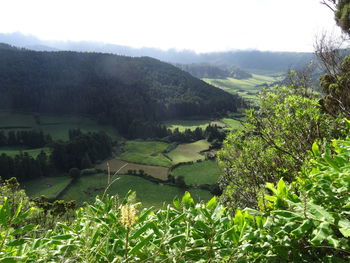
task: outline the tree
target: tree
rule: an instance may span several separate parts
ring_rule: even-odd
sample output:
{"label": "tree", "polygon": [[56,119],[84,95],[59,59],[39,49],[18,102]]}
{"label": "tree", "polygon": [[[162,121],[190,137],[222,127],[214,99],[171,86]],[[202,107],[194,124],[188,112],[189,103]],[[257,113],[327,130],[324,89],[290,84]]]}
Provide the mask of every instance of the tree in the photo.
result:
{"label": "tree", "polygon": [[69,175],[74,181],[78,179],[79,178],[81,173],[79,169],[77,168],[71,168],[69,171]]}
{"label": "tree", "polygon": [[218,154],[219,163],[223,168],[224,174],[220,180],[220,185],[224,190],[222,199],[230,208],[243,207],[257,207],[261,190],[266,182],[275,182],[282,178],[289,182],[294,179],[307,156],[307,151],[311,149],[313,142],[325,138],[333,138],[340,135],[337,131],[338,122],[327,115],[322,114],[318,99],[312,93],[292,87],[275,87],[271,90],[264,90],[258,99],[259,110],[252,109],[247,111],[247,122],[244,130],[230,134],[224,144],[223,148]]}

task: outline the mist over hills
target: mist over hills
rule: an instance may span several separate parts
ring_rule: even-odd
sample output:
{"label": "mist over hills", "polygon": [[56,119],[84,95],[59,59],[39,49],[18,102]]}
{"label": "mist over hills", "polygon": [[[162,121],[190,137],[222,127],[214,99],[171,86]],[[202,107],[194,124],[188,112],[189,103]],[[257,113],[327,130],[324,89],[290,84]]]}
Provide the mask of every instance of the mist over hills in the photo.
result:
{"label": "mist over hills", "polygon": [[179,51],[172,49],[166,51],[154,48],[134,48],[126,46],[89,41],[81,41],[77,42],[69,41],[49,41],[41,40],[33,36],[24,35],[20,33],[12,33],[8,34],[0,33],[0,42],[37,51],[64,51],[93,52],[109,53],[137,57],[146,56],[155,58],[165,62],[177,64],[183,64],[202,63],[228,67],[235,66],[247,70],[262,70],[278,72],[284,72],[290,69],[295,69],[305,67],[310,61],[315,59],[314,53],[285,52],[274,52],[249,50],[204,53],[200,54],[187,50]]}

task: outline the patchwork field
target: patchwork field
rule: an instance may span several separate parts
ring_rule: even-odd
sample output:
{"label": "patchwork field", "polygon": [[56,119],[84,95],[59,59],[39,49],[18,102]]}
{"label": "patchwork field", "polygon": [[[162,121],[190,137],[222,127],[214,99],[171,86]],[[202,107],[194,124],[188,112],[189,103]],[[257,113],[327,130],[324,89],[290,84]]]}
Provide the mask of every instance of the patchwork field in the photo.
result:
{"label": "patchwork field", "polygon": [[174,130],[177,128],[178,128],[180,132],[184,132],[187,129],[194,130],[198,127],[203,129],[204,131],[209,124],[218,126],[222,127],[225,125],[220,121],[200,120],[173,120],[171,121],[164,122],[164,125],[169,129]]}
{"label": "patchwork field", "polygon": [[[137,201],[141,201],[144,207],[152,206],[156,208],[161,208],[164,203],[170,203],[176,196],[180,197],[184,194],[185,190],[177,187],[156,184],[142,178],[134,176],[122,175],[109,189],[108,193],[114,195],[116,194],[123,198],[129,190],[136,191],[137,197]],[[62,198],[65,200],[76,200],[78,204],[82,204],[84,202],[93,202],[96,195],[102,195],[104,191],[107,181],[107,176],[104,174],[99,174],[95,175],[87,176],[79,178],[77,182],[68,190]],[[207,191],[199,189],[194,189],[189,191],[196,201],[202,200],[207,201],[213,196]]]}
{"label": "patchwork field", "polygon": [[281,80],[281,77],[253,74],[253,78],[245,79],[240,80],[232,78],[222,79],[211,79],[205,78],[204,81],[210,84],[218,87],[222,89],[231,93],[238,94],[244,98],[252,100],[255,100],[257,95],[261,90],[263,85],[268,85],[280,80]]}
{"label": "patchwork field", "polygon": [[[168,171],[169,169],[165,167],[157,166],[144,165],[132,163],[130,163],[123,161],[115,159],[111,159],[100,164],[94,167],[100,169],[107,170],[107,163],[109,164],[110,170],[112,174],[116,173],[120,168],[123,168],[117,173],[120,174],[126,174],[128,170],[142,170],[146,173],[156,178],[163,180],[167,180]],[[125,166],[124,168],[121,167]]]}
{"label": "patchwork field", "polygon": [[5,130],[34,129],[42,130],[45,134],[49,134],[55,139],[68,140],[68,133],[69,129],[78,128],[84,132],[103,131],[107,132],[112,138],[116,139],[120,137],[117,132],[112,126],[106,125],[100,125],[95,121],[89,118],[81,116],[65,115],[60,116],[46,115],[42,114],[38,115],[33,113],[23,113],[4,111],[0,111],[0,130]]}
{"label": "patchwork field", "polygon": [[200,152],[209,149],[210,143],[205,140],[201,140],[193,143],[181,144],[167,154],[174,164],[176,164],[182,162],[187,162],[199,160],[204,160],[205,156],[200,154]]}
{"label": "patchwork field", "polygon": [[39,153],[43,150],[47,155],[50,153],[50,149],[48,148],[42,148],[30,149],[23,147],[0,147],[0,154],[4,153],[9,156],[13,157],[20,154],[21,152],[25,152],[27,153],[34,158],[36,158]]}
{"label": "patchwork field", "polygon": [[169,167],[172,165],[172,162],[161,153],[168,148],[168,144],[167,143],[156,141],[127,141],[123,153],[116,158],[127,162],[131,162],[141,164],[158,166]]}
{"label": "patchwork field", "polygon": [[39,197],[43,195],[49,198],[54,198],[70,183],[72,179],[69,177],[65,176],[61,176],[59,177],[44,177],[28,181],[21,183],[21,186],[26,192],[30,197]]}

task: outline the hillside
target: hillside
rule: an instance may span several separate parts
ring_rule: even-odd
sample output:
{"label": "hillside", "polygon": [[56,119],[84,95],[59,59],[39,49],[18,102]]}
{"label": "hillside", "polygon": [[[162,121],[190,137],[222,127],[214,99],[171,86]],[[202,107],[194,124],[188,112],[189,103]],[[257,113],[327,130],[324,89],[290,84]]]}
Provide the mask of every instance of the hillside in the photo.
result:
{"label": "hillside", "polygon": [[288,52],[272,52],[252,50],[240,50],[220,52],[198,53],[188,50],[182,50],[180,51],[172,49],[168,50],[162,50],[154,48],[134,48],[126,46],[88,41],[72,42],[74,41],[45,41],[32,36],[24,35],[20,33],[12,33],[8,34],[0,33],[0,41],[9,44],[34,50],[48,51],[55,50],[65,50],[83,52],[100,52],[139,57],[142,56],[149,56],[166,62],[183,64],[200,63],[223,66],[235,66],[250,71],[255,70],[273,72],[285,72],[290,69],[297,69],[301,67],[305,67],[311,60],[315,60],[314,53]]}
{"label": "hillside", "polygon": [[0,90],[1,94],[0,103],[3,109],[9,109],[60,114],[67,113],[94,115],[101,122],[115,125],[122,134],[127,134],[131,125],[135,128],[140,123],[195,116],[214,116],[229,111],[234,111],[241,106],[241,99],[216,88],[169,64],[147,57],[136,58],[97,53],[57,52],[40,52],[21,49],[15,49],[3,44],[0,49]]}

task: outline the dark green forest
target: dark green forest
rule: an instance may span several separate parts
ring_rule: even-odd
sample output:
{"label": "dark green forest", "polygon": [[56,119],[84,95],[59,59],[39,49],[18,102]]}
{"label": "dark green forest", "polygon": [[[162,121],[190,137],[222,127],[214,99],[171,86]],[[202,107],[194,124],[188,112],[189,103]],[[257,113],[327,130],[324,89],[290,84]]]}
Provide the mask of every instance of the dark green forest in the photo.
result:
{"label": "dark green forest", "polygon": [[1,108],[34,112],[62,114],[67,113],[85,114],[93,116],[103,123],[113,124],[124,135],[128,136],[131,125],[133,129],[140,123],[195,116],[216,116],[229,111],[233,112],[243,105],[243,101],[237,96],[231,95],[213,87],[173,66],[148,57],[134,58],[107,54],[67,52],[38,52],[12,48],[3,44],[0,50],[0,102]]}

